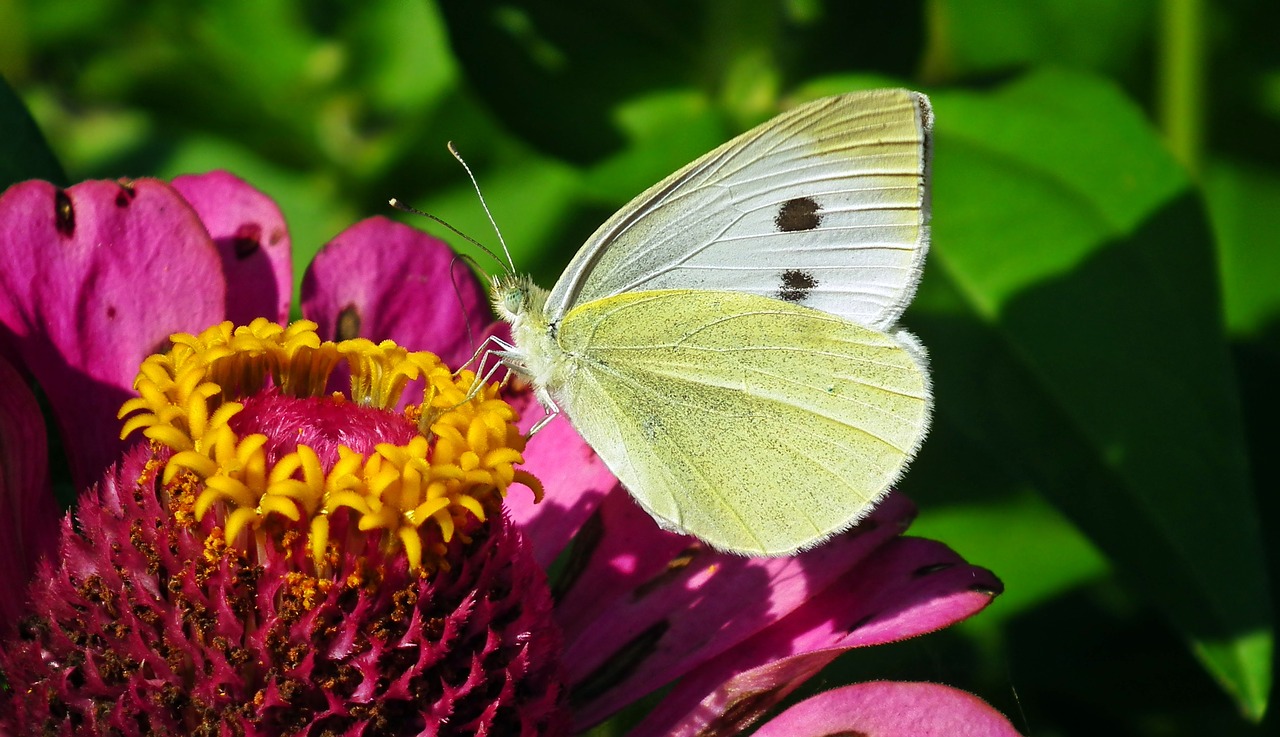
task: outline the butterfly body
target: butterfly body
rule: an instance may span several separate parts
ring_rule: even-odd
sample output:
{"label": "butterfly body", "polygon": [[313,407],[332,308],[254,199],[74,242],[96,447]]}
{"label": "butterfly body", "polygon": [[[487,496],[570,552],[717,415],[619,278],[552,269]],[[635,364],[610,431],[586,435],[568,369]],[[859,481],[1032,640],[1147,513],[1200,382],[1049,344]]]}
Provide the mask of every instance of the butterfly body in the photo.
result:
{"label": "butterfly body", "polygon": [[813,545],[857,522],[898,478],[926,435],[931,399],[924,351],[896,322],[915,289],[928,240],[926,179],[931,112],[923,95],[894,89],[827,98],[794,109],[722,146],[652,187],[599,228],[550,292],[510,273],[494,280],[495,311],[512,325],[512,346],[498,354],[504,363],[533,382],[542,403],[558,407],[645,509],[665,528],[695,534],[719,549],[754,555],[786,554]]}
{"label": "butterfly body", "polygon": [[498,356],[508,366],[529,380],[535,388],[539,401],[549,410],[559,409],[560,405],[553,397],[556,388],[567,383],[567,373],[572,370],[570,357],[557,346],[555,334],[545,308],[548,291],[533,283],[529,276],[518,274],[505,274],[494,278],[491,288],[492,302],[496,314],[511,325],[511,332],[515,350],[499,351]]}

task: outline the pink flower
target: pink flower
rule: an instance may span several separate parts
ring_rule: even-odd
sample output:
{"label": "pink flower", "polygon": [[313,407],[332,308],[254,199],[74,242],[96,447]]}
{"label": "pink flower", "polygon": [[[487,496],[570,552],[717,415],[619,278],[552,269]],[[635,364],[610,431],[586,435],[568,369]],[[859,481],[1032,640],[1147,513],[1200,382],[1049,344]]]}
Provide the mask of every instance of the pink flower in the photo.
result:
{"label": "pink flower", "polygon": [[[443,375],[421,359],[389,388],[374,389],[364,339],[396,341],[391,353],[428,350],[456,369],[493,324],[481,286],[443,244],[411,228],[375,217],[344,231],[317,256],[304,278],[302,312],[340,355],[304,392],[297,379],[262,370],[269,360],[319,371],[311,350],[279,347],[308,341],[305,325],[282,331],[291,283],[288,236],[280,213],[266,197],[231,175],[216,173],[173,181],[87,182],[63,191],[40,181],[16,185],[0,199],[0,498],[12,527],[0,537],[0,668],[12,689],[0,696],[0,723],[14,730],[68,734],[175,732],[198,734],[558,734],[579,732],[668,683],[672,686],[631,735],[736,735],[842,652],[943,628],[982,609],[1001,588],[998,579],[933,541],[901,537],[915,510],[894,493],[856,530],[793,558],[751,559],[720,555],[691,539],[663,532],[636,506],[563,418],[553,422],[527,445],[498,418],[484,421],[511,449],[547,491],[539,504],[498,453],[478,482],[418,516],[374,507],[410,496],[412,474],[402,473],[392,495],[333,504],[335,467],[346,454],[435,442],[420,463],[476,464],[438,446],[447,433],[438,414],[404,416]],[[933,684],[871,683],[828,691],[771,719],[760,734],[1015,734],[1004,719],[971,695]],[[122,444],[118,416],[148,355],[169,350],[175,332],[178,353],[222,357],[233,343],[258,346],[232,373],[239,388],[211,395],[209,411],[235,404],[229,419],[133,401],[133,432]],[[59,523],[50,496],[43,425],[29,381],[48,397],[80,494],[76,512]],[[272,467],[315,445],[320,483],[300,468],[279,477],[281,494],[236,501],[259,456]],[[222,421],[240,444],[253,433],[266,437],[257,456],[201,449],[196,430]],[[508,395],[526,430],[541,414],[528,392]],[[205,329],[226,320],[245,325],[240,333]],[[374,482],[358,474],[341,477],[367,491]],[[180,414],[178,439],[163,429]],[[196,502],[180,502],[183,478]],[[229,375],[209,358],[208,376]],[[550,584],[541,572],[560,560]],[[296,488],[325,489],[313,499]]]}

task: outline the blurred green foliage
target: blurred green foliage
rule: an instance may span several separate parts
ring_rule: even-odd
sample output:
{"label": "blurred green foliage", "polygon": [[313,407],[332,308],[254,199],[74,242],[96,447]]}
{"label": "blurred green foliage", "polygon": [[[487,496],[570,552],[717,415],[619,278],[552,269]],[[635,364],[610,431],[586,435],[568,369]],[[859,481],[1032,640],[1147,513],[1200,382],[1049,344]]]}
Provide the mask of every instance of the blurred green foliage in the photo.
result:
{"label": "blurred green foliage", "polygon": [[903,487],[922,507],[914,533],[939,538],[1004,578],[1008,590],[986,613],[946,633],[842,658],[812,688],[858,679],[895,678],[948,682],[993,701],[1028,735],[1275,735],[1280,721],[1266,713],[1274,663],[1268,570],[1280,562],[1280,468],[1275,420],[1280,407],[1280,257],[1273,219],[1280,211],[1280,6],[1267,1],[943,0],[869,4],[819,0],[593,2],[211,0],[183,4],[114,0],[0,0],[0,71],[17,95],[0,87],[0,176],[5,184],[32,176],[68,181],[229,169],[276,197],[290,222],[299,265],[341,229],[399,196],[487,242],[494,239],[467,180],[443,146],[452,139],[476,172],[517,262],[548,284],[594,227],[634,194],[699,154],[797,100],[870,86],[903,85],[931,93],[937,112],[933,248],[919,297],[904,321],[930,347],[937,392],[936,428]]}

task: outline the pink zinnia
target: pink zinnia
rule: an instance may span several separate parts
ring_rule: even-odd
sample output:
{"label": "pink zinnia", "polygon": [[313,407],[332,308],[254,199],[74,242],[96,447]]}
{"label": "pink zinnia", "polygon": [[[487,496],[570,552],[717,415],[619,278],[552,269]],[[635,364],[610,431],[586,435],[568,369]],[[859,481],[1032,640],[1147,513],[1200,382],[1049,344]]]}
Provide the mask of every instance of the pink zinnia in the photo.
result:
{"label": "pink zinnia", "polygon": [[[265,196],[228,174],[216,173],[173,181],[88,182],[64,191],[41,181],[16,185],[0,197],[0,497],[12,526],[0,539],[0,670],[9,689],[0,695],[0,725],[15,734],[182,734],[235,735],[566,734],[580,732],[666,684],[672,687],[631,733],[635,735],[736,735],[843,651],[933,631],[977,612],[1001,589],[998,580],[933,541],[901,537],[914,511],[907,499],[892,493],[857,529],[791,559],[751,559],[720,555],[693,540],[661,531],[631,500],[562,418],[525,445],[523,433],[541,414],[528,392],[468,394],[469,375],[454,373],[493,324],[481,286],[438,240],[379,217],[361,222],[336,237],[311,264],[303,283],[303,322],[285,327],[291,281],[288,234],[278,210]],[[1014,734],[1005,720],[973,696],[935,684],[873,683],[843,687],[801,703],[766,723],[759,734]],[[48,397],[80,497],[60,525],[50,495],[43,424],[29,380]],[[544,571],[561,560],[550,584]]]}

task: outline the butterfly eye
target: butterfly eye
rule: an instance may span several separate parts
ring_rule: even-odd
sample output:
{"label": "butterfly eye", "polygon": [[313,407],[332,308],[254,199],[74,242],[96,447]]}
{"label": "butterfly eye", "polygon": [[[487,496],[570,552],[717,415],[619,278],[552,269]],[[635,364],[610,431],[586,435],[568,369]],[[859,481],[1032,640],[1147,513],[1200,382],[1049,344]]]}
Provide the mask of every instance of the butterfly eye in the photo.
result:
{"label": "butterfly eye", "polygon": [[502,304],[503,308],[511,314],[517,314],[523,311],[526,306],[527,300],[527,291],[521,288],[512,288],[507,290],[503,296]]}

